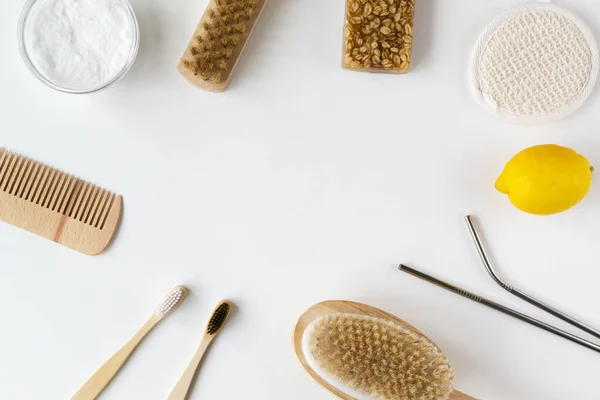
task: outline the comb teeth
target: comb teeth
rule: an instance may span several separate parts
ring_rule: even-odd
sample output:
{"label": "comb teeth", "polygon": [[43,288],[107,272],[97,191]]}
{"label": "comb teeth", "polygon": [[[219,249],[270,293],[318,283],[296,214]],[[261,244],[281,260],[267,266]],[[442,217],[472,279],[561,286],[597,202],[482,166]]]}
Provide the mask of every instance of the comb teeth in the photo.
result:
{"label": "comb teeth", "polygon": [[214,335],[219,332],[225,323],[228,317],[231,307],[228,301],[224,301],[215,309],[207,325],[206,334],[210,336]]}
{"label": "comb teeth", "polygon": [[6,150],[0,149],[0,191],[37,205],[44,208],[102,230],[116,198],[115,194],[99,187],[83,181],[73,176]]}

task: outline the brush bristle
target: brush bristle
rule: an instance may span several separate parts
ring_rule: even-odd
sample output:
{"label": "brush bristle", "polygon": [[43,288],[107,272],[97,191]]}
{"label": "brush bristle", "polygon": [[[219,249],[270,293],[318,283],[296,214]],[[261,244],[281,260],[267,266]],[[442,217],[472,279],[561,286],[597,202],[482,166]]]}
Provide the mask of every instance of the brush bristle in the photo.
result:
{"label": "brush bristle", "polygon": [[231,60],[233,49],[243,43],[242,35],[247,31],[247,22],[254,16],[259,0],[212,0],[209,5],[205,14],[201,32],[195,36],[196,45],[189,48],[189,55],[182,60],[182,65],[194,74],[204,80],[217,84],[221,82],[224,76],[223,70],[231,69],[236,60]]}
{"label": "brush bristle", "polygon": [[344,386],[375,399],[398,400],[447,400],[452,392],[453,372],[447,359],[434,344],[425,338],[408,331],[393,322],[351,314],[333,314],[321,318],[308,327],[308,353],[320,368]]}
{"label": "brush bristle", "polygon": [[231,307],[228,302],[222,302],[215,310],[212,315],[207,325],[206,334],[210,336],[215,335],[222,328],[226,321],[228,317]]}
{"label": "brush bristle", "polygon": [[157,308],[155,312],[155,315],[160,318],[165,316],[175,309],[184,299],[186,293],[185,288],[180,286],[173,289],[164,299]]}

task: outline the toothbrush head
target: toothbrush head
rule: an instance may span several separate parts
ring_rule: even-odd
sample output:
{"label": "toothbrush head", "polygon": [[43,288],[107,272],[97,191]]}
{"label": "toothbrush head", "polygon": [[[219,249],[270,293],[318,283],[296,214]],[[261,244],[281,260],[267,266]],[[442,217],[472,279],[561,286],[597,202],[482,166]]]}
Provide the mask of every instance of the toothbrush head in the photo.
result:
{"label": "toothbrush head", "polygon": [[225,323],[230,313],[231,309],[231,303],[226,300],[222,300],[219,304],[215,309],[207,325],[206,330],[206,335],[211,337],[216,335],[221,330]]}
{"label": "toothbrush head", "polygon": [[165,317],[169,314],[181,304],[185,298],[187,294],[187,289],[182,286],[177,286],[169,292],[169,293],[157,307],[154,314],[156,318],[161,319]]}

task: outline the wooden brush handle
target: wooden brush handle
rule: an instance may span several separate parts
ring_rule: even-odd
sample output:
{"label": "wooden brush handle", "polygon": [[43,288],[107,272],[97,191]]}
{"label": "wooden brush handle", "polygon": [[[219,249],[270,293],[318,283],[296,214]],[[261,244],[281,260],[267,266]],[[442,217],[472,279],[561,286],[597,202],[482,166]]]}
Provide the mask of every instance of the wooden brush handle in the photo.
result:
{"label": "wooden brush handle", "polygon": [[143,339],[160,320],[154,316],[149,319],[129,341],[98,369],[94,375],[84,384],[72,398],[72,400],[92,400],[96,398],[111,381],[127,360],[135,349]]}
{"label": "wooden brush handle", "polygon": [[209,337],[205,335],[200,345],[185,371],[179,380],[167,400],[185,400],[195,375],[197,369],[202,359],[214,336]]}
{"label": "wooden brush handle", "polygon": [[[225,70],[223,71],[224,75],[222,80],[218,83],[203,79],[185,67],[183,61],[180,61],[177,68],[181,75],[189,82],[202,89],[215,92],[221,92],[226,88],[233,74],[233,72],[258,22],[268,0],[258,0],[256,7],[251,18],[246,23],[249,29],[242,33],[240,43],[232,48],[233,52],[232,56]],[[182,59],[193,59],[194,57],[191,52],[191,48],[197,45],[196,36],[205,37],[206,34],[204,26],[205,23],[211,24],[210,14],[214,11],[217,0],[210,0],[205,12],[192,37]]]}
{"label": "wooden brush handle", "polygon": [[451,395],[450,394],[449,400],[477,400],[477,399],[461,392],[454,390]]}

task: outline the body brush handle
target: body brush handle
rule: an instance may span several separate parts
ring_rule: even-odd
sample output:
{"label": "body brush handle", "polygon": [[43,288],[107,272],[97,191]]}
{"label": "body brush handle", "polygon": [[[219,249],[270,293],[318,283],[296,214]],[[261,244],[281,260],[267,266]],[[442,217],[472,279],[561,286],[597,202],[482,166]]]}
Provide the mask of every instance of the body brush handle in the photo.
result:
{"label": "body brush handle", "polygon": [[450,394],[449,400],[477,400],[477,399],[464,393],[454,390],[451,395]]}

